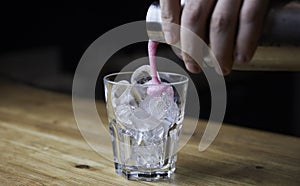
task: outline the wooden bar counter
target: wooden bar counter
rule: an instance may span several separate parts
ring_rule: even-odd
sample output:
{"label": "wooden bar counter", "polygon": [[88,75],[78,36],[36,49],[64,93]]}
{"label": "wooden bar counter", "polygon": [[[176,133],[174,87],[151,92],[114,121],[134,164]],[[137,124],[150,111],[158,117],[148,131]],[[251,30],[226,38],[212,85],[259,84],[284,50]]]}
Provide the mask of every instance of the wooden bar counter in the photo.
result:
{"label": "wooden bar counter", "polygon": [[[0,80],[0,185],[131,185],[263,185],[300,185],[300,138],[260,131],[224,124],[212,145],[204,152],[198,152],[198,146],[201,135],[201,123],[206,121],[199,121],[198,127],[194,134],[187,144],[178,154],[177,170],[171,180],[154,182],[129,181],[114,173],[113,163],[104,158],[90,148],[81,135],[75,121],[72,109],[71,96],[39,89],[5,80]],[[104,110],[104,103],[99,105]]]}

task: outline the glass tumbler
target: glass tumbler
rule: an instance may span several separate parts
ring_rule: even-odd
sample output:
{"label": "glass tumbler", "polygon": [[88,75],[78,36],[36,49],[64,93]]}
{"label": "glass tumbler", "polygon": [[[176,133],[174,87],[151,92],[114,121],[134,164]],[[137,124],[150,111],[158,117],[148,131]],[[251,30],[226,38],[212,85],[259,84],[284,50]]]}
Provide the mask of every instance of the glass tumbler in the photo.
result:
{"label": "glass tumbler", "polygon": [[[152,181],[162,179],[169,179],[175,170],[180,132],[183,124],[185,106],[188,83],[188,78],[183,75],[163,72],[159,73],[159,77],[163,83],[157,84],[153,84],[147,79],[143,79],[136,81],[132,80],[132,72],[123,72],[108,75],[104,77],[106,106],[108,115],[109,126],[112,142],[115,169],[116,173],[121,175],[130,180],[137,180]],[[149,90],[157,90],[156,93],[149,93]]]}

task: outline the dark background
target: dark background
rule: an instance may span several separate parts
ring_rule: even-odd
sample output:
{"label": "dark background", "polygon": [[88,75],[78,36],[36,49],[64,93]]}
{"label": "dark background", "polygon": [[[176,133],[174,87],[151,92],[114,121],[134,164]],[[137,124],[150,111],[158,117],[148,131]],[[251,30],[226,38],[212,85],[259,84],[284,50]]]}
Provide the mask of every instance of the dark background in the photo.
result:
{"label": "dark background", "polygon": [[[0,76],[16,80],[33,86],[71,94],[72,78],[78,62],[83,53],[92,42],[104,33],[113,28],[132,21],[144,20],[148,8],[152,1],[138,1],[132,1],[88,2],[78,2],[53,4],[42,1],[34,4],[22,3],[3,4],[0,9],[0,21],[1,27],[0,34]],[[293,72],[241,72],[233,71],[226,79],[228,98],[228,102],[225,119],[228,123],[280,133],[300,136],[300,117],[299,113],[300,107],[300,90],[299,85],[300,77],[299,73]],[[114,56],[112,61],[122,61],[122,63],[108,66],[103,73],[107,73],[121,69],[125,59],[129,61],[139,57],[146,56],[146,43],[141,43],[123,49]],[[201,118],[208,118],[210,109],[210,93],[205,78],[202,74],[192,75],[198,89],[201,103]],[[169,57],[181,64],[180,60],[173,55],[168,46],[164,45],[159,51],[159,55]],[[100,94],[99,99],[104,98]]]}

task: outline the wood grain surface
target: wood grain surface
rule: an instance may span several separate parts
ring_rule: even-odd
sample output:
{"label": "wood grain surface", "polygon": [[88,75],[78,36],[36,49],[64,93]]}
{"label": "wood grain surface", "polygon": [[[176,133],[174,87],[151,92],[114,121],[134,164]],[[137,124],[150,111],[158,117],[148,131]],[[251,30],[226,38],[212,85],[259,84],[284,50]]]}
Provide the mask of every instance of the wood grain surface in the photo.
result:
{"label": "wood grain surface", "polygon": [[[206,121],[199,121],[197,129],[188,143],[179,153],[176,171],[172,179],[166,181],[148,182],[129,181],[114,173],[113,163],[107,160],[92,150],[80,134],[74,118],[72,109],[71,96],[38,89],[23,85],[1,80],[0,87],[0,185],[133,185],[300,185],[300,139],[295,137],[287,136],[238,127],[224,124],[218,136],[211,146],[204,152],[198,152],[198,146]],[[99,102],[99,109],[105,109],[103,104]],[[105,111],[99,113],[105,115]]]}

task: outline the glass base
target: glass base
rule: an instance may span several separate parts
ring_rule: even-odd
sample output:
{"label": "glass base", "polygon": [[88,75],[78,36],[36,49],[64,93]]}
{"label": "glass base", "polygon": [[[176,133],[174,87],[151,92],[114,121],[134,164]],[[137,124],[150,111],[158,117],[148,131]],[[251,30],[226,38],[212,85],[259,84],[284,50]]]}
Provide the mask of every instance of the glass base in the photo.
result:
{"label": "glass base", "polygon": [[175,162],[173,162],[173,163],[160,169],[156,169],[148,170],[150,169],[145,170],[141,170],[138,168],[134,166],[128,166],[117,163],[115,163],[115,169],[116,173],[124,177],[129,180],[151,181],[164,180],[170,179],[176,168],[175,167]]}

